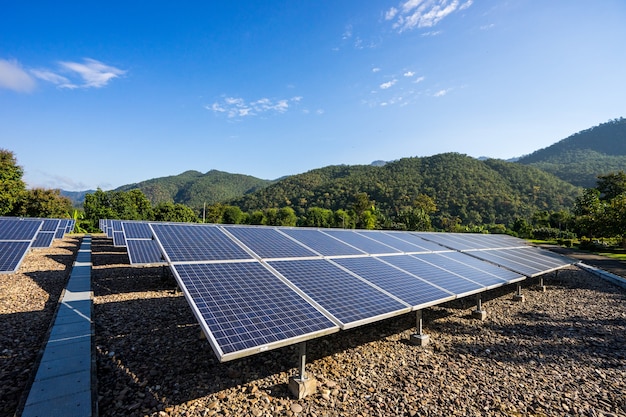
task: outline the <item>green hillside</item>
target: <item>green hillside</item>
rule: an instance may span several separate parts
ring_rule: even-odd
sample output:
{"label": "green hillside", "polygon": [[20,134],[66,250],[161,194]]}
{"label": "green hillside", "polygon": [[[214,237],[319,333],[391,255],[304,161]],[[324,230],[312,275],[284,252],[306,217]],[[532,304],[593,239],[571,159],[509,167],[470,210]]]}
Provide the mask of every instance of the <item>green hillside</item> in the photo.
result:
{"label": "green hillside", "polygon": [[626,171],[626,118],[619,118],[577,133],[550,146],[523,157],[516,161],[521,164],[534,166],[552,174],[572,184],[587,188],[595,187],[597,176],[611,172]]}
{"label": "green hillside", "polygon": [[120,187],[114,191],[127,191],[133,189],[140,189],[153,204],[164,202],[182,203],[196,209],[201,208],[205,203],[211,204],[237,198],[265,187],[273,182],[246,175],[228,173],[215,170],[211,170],[205,174],[191,170],[177,175],[152,179],[138,183],[131,184]]}
{"label": "green hillside", "polygon": [[437,206],[433,226],[443,228],[456,222],[466,225],[493,224],[497,223],[510,225],[519,217],[528,218],[538,210],[559,210],[571,207],[580,189],[534,167],[492,159],[481,161],[455,152],[421,158],[405,158],[379,166],[366,165],[352,166],[331,166],[288,177],[256,192],[231,201],[230,204],[240,206],[245,212],[271,207],[292,206],[298,215],[303,214],[310,206],[334,210],[351,208],[360,193],[366,193],[377,209],[387,218],[394,218],[399,213],[411,207],[418,196],[424,194],[432,198]]}

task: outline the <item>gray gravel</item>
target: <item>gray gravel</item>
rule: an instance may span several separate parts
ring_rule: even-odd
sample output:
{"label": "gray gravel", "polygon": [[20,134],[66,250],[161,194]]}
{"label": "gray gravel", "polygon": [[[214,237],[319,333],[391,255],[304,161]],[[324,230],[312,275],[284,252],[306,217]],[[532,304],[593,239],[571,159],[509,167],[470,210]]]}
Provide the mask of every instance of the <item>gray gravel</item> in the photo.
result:
{"label": "gray gravel", "polygon": [[[416,325],[412,314],[309,341],[307,372],[318,380],[318,394],[297,401],[287,389],[288,378],[297,372],[297,347],[292,346],[221,364],[216,359],[207,341],[199,337],[201,331],[185,300],[164,268],[130,268],[125,251],[112,247],[110,241],[96,235],[92,241],[99,412],[103,416],[436,416],[626,416],[626,291],[573,267],[546,277],[547,292],[540,292],[535,279],[524,283],[525,303],[512,301],[515,288],[507,287],[491,292],[482,303],[489,316],[482,322],[470,319],[474,299],[462,300],[424,310],[425,329],[432,343],[423,349],[406,342]],[[6,372],[29,374],[29,366],[22,361],[9,370],[3,355],[1,402],[5,416]],[[0,297],[9,297],[5,284],[13,282],[0,275],[3,285]],[[13,339],[25,339],[23,331],[9,330]],[[3,334],[7,327],[4,311],[2,326]]]}

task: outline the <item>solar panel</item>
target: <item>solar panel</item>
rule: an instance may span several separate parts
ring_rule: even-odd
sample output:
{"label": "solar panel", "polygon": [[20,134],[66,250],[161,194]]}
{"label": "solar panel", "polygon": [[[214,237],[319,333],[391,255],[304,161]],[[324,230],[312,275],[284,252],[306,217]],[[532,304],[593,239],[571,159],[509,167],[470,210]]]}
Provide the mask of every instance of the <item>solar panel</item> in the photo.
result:
{"label": "solar panel", "polygon": [[457,233],[418,232],[417,235],[421,237],[451,249],[459,251],[490,249],[505,248],[522,247],[526,246],[525,242],[521,239],[502,234]]}
{"label": "solar panel", "polygon": [[376,258],[370,257],[360,257],[358,258],[339,258],[332,261],[358,275],[400,299],[414,308],[423,308],[429,305],[435,304],[455,298],[455,295],[407,273],[384,262]]}
{"label": "solar panel", "polygon": [[164,263],[163,258],[156,241],[145,239],[127,239],[126,243],[129,260],[132,265],[138,265],[159,264]]}
{"label": "solar panel", "polygon": [[285,345],[294,343],[337,331],[338,327],[303,298],[260,264],[256,262],[241,262],[237,263],[181,264],[172,266],[207,337],[220,361],[228,360]]}
{"label": "solar panel", "polygon": [[481,291],[486,290],[485,286],[452,273],[434,265],[432,262],[435,261],[434,254],[416,254],[414,255],[390,256],[382,258],[382,260],[421,278],[430,283],[446,290],[458,296],[464,296]]}
{"label": "solar panel", "polygon": [[373,239],[364,234],[360,234],[353,230],[337,229],[329,229],[322,232],[329,235],[330,235],[358,249],[363,252],[370,254],[381,254],[400,253],[400,251],[390,246]]}
{"label": "solar panel", "polygon": [[52,232],[40,231],[36,236],[31,246],[33,248],[46,248],[50,247],[55,237],[56,232]]}
{"label": "solar panel", "polygon": [[269,264],[288,280],[341,322],[344,329],[410,311],[410,307],[395,299],[324,259],[314,259],[312,260],[300,260],[270,261]]}
{"label": "solar panel", "polygon": [[126,239],[152,239],[153,235],[149,225],[147,222],[125,221],[122,224],[122,228]]}
{"label": "solar panel", "polygon": [[338,240],[316,229],[308,229],[304,228],[300,229],[284,228],[280,228],[281,232],[285,233],[303,244],[317,253],[326,256],[362,255],[366,252],[361,251]]}
{"label": "solar panel", "polygon": [[113,243],[115,247],[125,247],[126,243],[123,231],[115,231],[114,229],[113,234]]}
{"label": "solar panel", "polygon": [[536,248],[529,247],[518,249],[501,249],[476,251],[469,253],[474,257],[485,260],[529,277],[541,275],[547,272],[573,264],[575,261],[569,258],[563,257],[557,257],[553,254],[548,255],[549,252]]}
{"label": "solar panel", "polygon": [[[525,276],[518,273],[493,264],[461,252],[446,252],[446,253],[437,254],[441,257],[436,263],[452,271],[463,275],[473,280],[489,287],[497,285],[503,281],[508,284],[524,280]],[[453,263],[448,261],[449,260],[453,261]]]}
{"label": "solar panel", "polygon": [[[403,236],[407,233],[396,232],[368,231],[359,230],[354,232],[363,235],[389,246],[401,252],[409,253],[426,252],[430,252],[431,250],[417,244],[401,238]],[[420,239],[426,245],[432,246],[434,244]],[[437,247],[440,249],[445,249],[441,247]]]}
{"label": "solar panel", "polygon": [[274,258],[282,258],[305,257],[318,256],[318,255],[277,230],[273,228],[251,227],[232,226],[223,228],[225,231],[231,234],[249,248],[260,257],[265,259]]}
{"label": "solar panel", "polygon": [[165,224],[151,223],[151,227],[169,263],[176,262],[253,259],[252,256],[228,237],[215,226],[211,225],[195,225]]}
{"label": "solar panel", "polygon": [[0,240],[7,240],[18,241],[20,240],[31,241],[39,230],[43,222],[42,220],[32,221],[26,221],[18,219],[0,219]]}
{"label": "solar panel", "polygon": [[9,273],[17,271],[30,246],[31,242],[21,241],[0,241],[0,273]]}

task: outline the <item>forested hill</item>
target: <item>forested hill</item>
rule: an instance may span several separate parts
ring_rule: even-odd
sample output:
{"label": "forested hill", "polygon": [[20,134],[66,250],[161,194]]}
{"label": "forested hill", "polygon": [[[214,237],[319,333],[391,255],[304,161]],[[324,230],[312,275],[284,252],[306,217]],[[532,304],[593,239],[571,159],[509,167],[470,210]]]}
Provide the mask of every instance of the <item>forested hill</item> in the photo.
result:
{"label": "forested hill", "polygon": [[131,184],[120,187],[114,191],[127,191],[133,189],[140,189],[153,204],[164,202],[182,203],[194,208],[201,208],[204,203],[211,204],[237,198],[267,186],[273,182],[242,174],[233,174],[215,170],[211,170],[205,174],[191,170],[178,175],[152,179],[138,183]]}
{"label": "forested hill", "polygon": [[528,218],[538,210],[559,210],[571,207],[580,189],[534,167],[492,159],[481,161],[458,153],[449,153],[421,158],[405,158],[379,166],[366,165],[350,166],[331,166],[288,177],[256,192],[230,202],[246,211],[275,207],[292,206],[299,215],[312,206],[334,210],[352,208],[359,194],[365,193],[383,215],[393,217],[411,207],[420,194],[425,194],[433,199],[437,207],[433,223],[435,227],[443,227],[458,221],[465,225],[472,225],[500,223],[510,225],[519,217]]}
{"label": "forested hill", "polygon": [[587,188],[595,187],[597,176],[603,174],[620,171],[626,171],[626,118],[619,118],[579,132],[548,147],[521,158],[517,162],[521,164],[531,165],[539,168],[575,185]]}

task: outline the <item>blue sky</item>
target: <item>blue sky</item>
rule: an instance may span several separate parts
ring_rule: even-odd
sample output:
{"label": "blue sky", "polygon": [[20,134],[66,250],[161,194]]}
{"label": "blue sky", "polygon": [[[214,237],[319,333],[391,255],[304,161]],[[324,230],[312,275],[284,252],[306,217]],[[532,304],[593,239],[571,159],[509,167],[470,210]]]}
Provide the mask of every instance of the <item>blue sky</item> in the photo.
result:
{"label": "blue sky", "polygon": [[472,0],[288,1],[126,2],[3,2],[0,17],[0,148],[14,152],[29,186],[71,190],[104,189],[192,170],[204,172],[214,169],[272,179],[334,164],[368,164],[374,161],[451,152],[508,159],[546,147],[576,132],[619,117],[626,117],[626,4],[623,0],[583,1]]}

